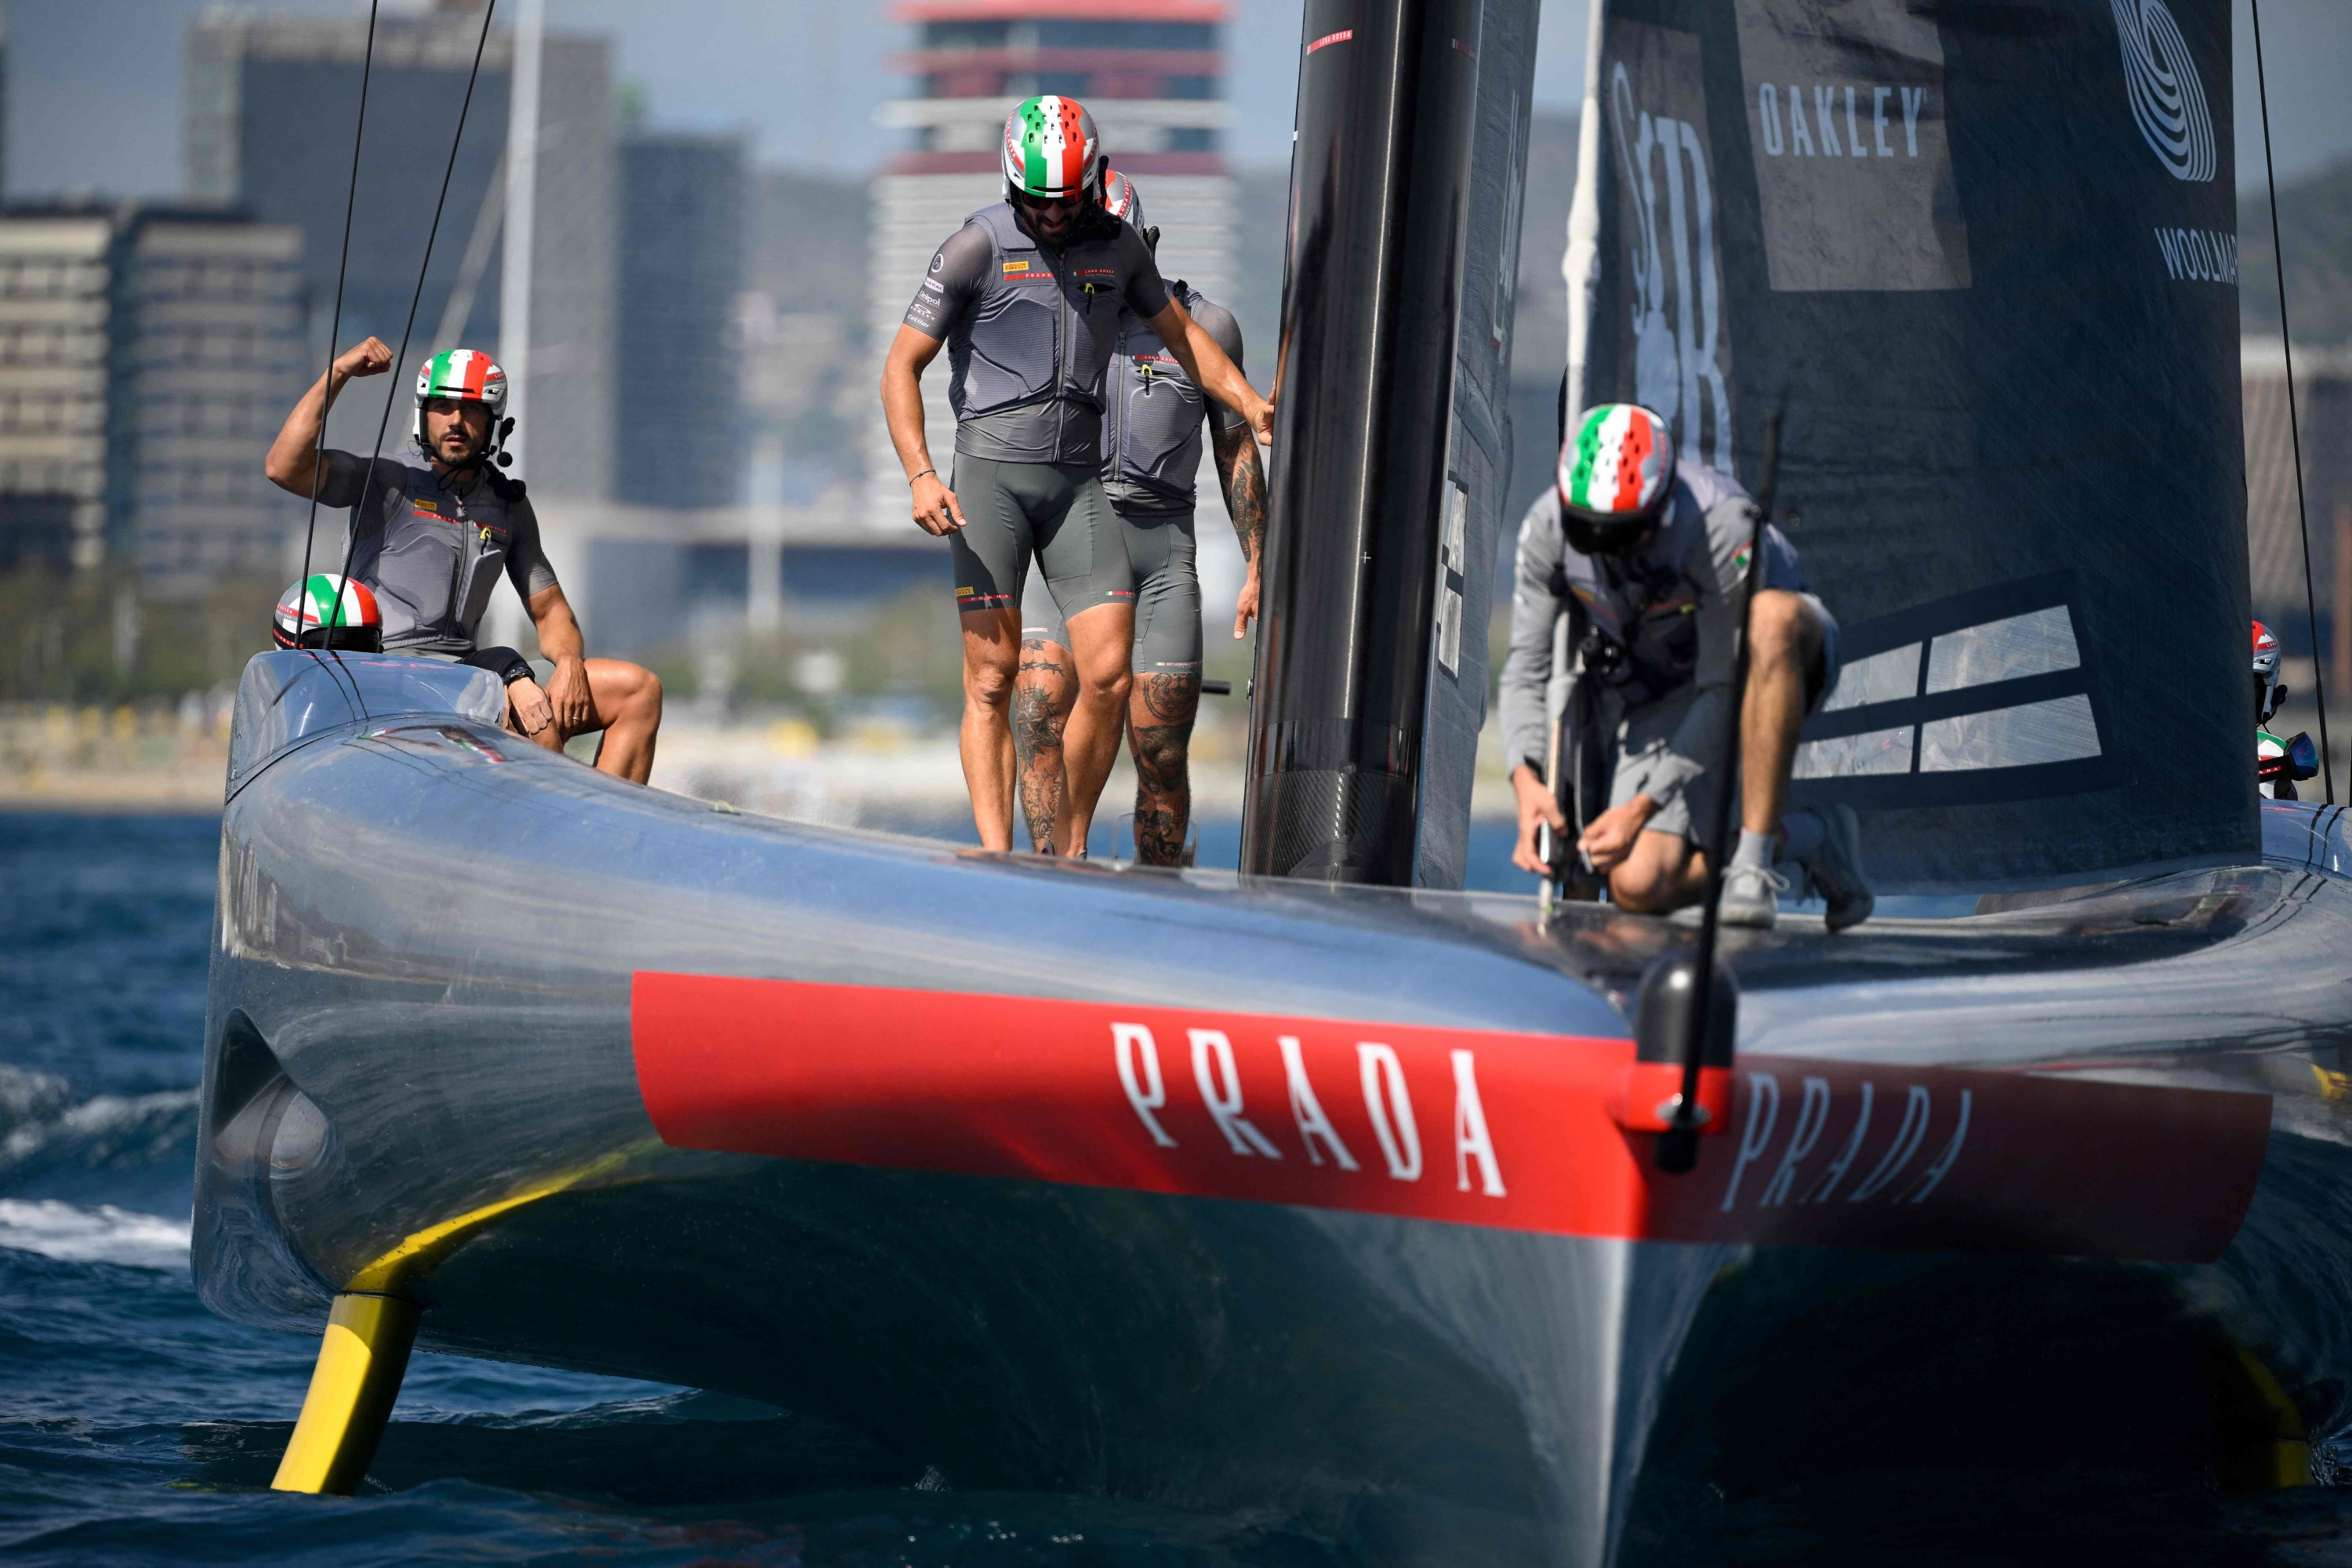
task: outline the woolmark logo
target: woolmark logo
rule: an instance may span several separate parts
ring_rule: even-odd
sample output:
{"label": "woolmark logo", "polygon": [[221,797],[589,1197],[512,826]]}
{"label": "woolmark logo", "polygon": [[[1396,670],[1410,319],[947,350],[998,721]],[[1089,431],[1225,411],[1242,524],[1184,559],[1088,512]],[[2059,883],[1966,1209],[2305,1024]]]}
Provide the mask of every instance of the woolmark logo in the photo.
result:
{"label": "woolmark logo", "polygon": [[2216,142],[2202,86],[2185,41],[2164,0],[2110,0],[2116,25],[2132,111],[2138,128],[2158,157],[2176,178],[2194,182],[2211,182],[2216,173]]}

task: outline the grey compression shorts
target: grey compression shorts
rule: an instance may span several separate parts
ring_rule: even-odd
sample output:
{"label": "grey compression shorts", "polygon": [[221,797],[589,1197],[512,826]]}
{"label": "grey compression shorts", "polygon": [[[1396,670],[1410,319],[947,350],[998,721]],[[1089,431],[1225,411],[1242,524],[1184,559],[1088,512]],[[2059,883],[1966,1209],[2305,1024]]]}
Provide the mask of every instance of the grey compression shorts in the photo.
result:
{"label": "grey compression shorts", "polygon": [[1119,526],[1094,466],[995,461],[958,454],[951,485],[966,524],[949,535],[959,612],[1019,608],[1032,560],[1065,616],[1108,603],[1132,604],[1135,582]]}
{"label": "grey compression shorts", "polygon": [[[1137,587],[1131,670],[1138,675],[1160,674],[1199,675],[1202,666],[1203,641],[1202,596],[1197,569],[1193,511],[1177,513],[1118,517]],[[1069,646],[1066,622],[1051,595],[1032,585],[1023,602],[1023,638]]]}
{"label": "grey compression shorts", "polygon": [[[1695,692],[1687,686],[1662,700],[1627,712],[1608,804],[1613,808],[1645,792],[1657,798],[1652,785],[1675,757],[1675,736]],[[1677,835],[1697,844],[1711,826],[1715,773],[1711,761],[1685,788],[1677,798],[1662,806],[1646,824],[1647,830]],[[1822,631],[1822,659],[1808,686],[1808,712],[1815,710],[1835,686],[1842,665],[1839,622],[1815,594],[1800,593],[1819,617]]]}

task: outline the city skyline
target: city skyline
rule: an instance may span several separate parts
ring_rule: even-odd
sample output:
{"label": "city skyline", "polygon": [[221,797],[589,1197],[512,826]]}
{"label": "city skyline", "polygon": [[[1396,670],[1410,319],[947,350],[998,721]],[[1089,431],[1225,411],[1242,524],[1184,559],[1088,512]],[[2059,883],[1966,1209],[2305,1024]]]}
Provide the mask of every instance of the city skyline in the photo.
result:
{"label": "city skyline", "polygon": [[[637,0],[548,0],[551,28],[610,33],[617,45],[617,79],[644,89],[652,129],[745,133],[756,166],[782,165],[862,181],[904,138],[872,124],[868,109],[903,90],[887,61],[908,47],[910,32],[885,16],[883,0],[846,6],[814,0],[709,0],[655,7]],[[152,199],[181,195],[182,54],[185,27],[218,0],[13,0],[6,10],[12,80],[7,93],[6,189],[12,196],[85,192]],[[2336,0],[2268,0],[2263,14],[2276,160],[2281,180],[2290,182],[2352,154],[2352,100],[2337,86],[2352,58],[2352,12]],[[1253,0],[1234,21],[1230,153],[1240,168],[1284,162],[1295,91],[1295,47],[1301,0]],[[1574,111],[1582,91],[1585,0],[1545,0],[1534,99],[1538,111]],[[2251,48],[2238,48],[2238,184],[2247,193],[2262,188],[2262,157]],[[234,12],[346,18],[365,13],[360,0],[240,0]],[[2234,5],[2242,43],[2247,29],[2247,0]]]}

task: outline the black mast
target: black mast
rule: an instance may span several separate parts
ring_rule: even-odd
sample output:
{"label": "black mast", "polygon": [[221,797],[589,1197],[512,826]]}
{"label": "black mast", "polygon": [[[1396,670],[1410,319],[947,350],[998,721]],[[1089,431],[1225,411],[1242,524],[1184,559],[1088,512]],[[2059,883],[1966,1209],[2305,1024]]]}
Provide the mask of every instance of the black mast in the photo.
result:
{"label": "black mast", "polygon": [[1431,639],[1435,613],[1478,82],[1479,0],[1309,0],[1305,12],[1277,396],[1271,510],[1241,865],[1244,873],[1402,885],[1412,879]]}

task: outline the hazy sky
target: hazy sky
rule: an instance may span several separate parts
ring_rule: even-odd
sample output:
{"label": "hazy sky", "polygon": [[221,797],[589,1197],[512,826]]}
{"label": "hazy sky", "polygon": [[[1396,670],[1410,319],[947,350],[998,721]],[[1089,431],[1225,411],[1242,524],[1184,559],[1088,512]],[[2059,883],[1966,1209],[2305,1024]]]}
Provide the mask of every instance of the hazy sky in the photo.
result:
{"label": "hazy sky", "polygon": [[[874,104],[898,92],[886,57],[908,40],[872,0],[547,0],[551,26],[607,32],[618,40],[618,71],[644,83],[653,124],[751,132],[762,159],[861,174],[896,140],[871,125]],[[180,188],[182,40],[187,22],[216,0],[8,0],[6,190],[16,196],[85,188],[110,194],[167,196]],[[2277,157],[2283,180],[2352,153],[2352,0],[2262,0]],[[1287,156],[1301,0],[1243,0],[1227,45],[1233,64],[1229,92],[1240,117],[1229,146],[1244,163],[1279,163]],[[1536,96],[1538,105],[1571,108],[1580,94],[1587,0],[1545,0]],[[2239,184],[2249,191],[2261,185],[2261,153],[2245,0],[2237,0]],[[241,0],[232,8],[326,15],[364,14],[364,0]]]}

